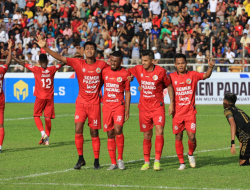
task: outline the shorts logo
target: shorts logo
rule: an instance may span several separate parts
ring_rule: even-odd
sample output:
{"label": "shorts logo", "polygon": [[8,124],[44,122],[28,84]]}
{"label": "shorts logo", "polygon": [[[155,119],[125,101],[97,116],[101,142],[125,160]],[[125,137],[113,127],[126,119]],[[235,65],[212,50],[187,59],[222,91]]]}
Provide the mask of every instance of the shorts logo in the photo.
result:
{"label": "shorts logo", "polygon": [[100,73],[101,71],[100,67],[99,69],[98,67],[96,70],[97,73]]}
{"label": "shorts logo", "polygon": [[157,74],[156,76],[155,74],[153,77],[153,81],[154,79],[156,81],[158,78]]}
{"label": "shorts logo", "polygon": [[105,80],[108,80],[108,76],[107,77],[106,75]]}
{"label": "shorts logo", "polygon": [[107,128],[107,125],[105,123],[104,128],[108,129]]}
{"label": "shorts logo", "polygon": [[93,125],[97,126],[97,119],[95,120],[93,120]]}
{"label": "shorts logo", "polygon": [[191,129],[194,130],[196,129],[196,124],[192,123],[191,125]]}
{"label": "shorts logo", "polygon": [[75,119],[79,119],[79,116],[77,115],[76,114]]}
{"label": "shorts logo", "polygon": [[118,77],[117,80],[117,82],[122,82],[122,78],[120,77]]}
{"label": "shorts logo", "polygon": [[178,130],[178,127],[176,126],[173,127],[175,128],[173,129]]}
{"label": "shorts logo", "polygon": [[14,95],[20,102],[20,95],[22,95],[22,100],[25,100],[28,96],[28,84],[21,80],[18,81],[18,82],[14,84]]}
{"label": "shorts logo", "polygon": [[177,85],[177,81],[175,81],[174,84]]}
{"label": "shorts logo", "polygon": [[141,73],[141,77],[143,77],[143,73]]}
{"label": "shorts logo", "polygon": [[59,68],[61,66],[57,65],[56,64],[56,68]]}
{"label": "shorts logo", "polygon": [[86,71],[84,67],[82,70],[84,73]]}
{"label": "shorts logo", "polygon": [[191,84],[192,80],[191,82],[191,79],[187,79],[186,82],[187,84]]}
{"label": "shorts logo", "polygon": [[162,115],[161,117],[160,115],[159,120],[158,122],[162,123]]}
{"label": "shorts logo", "polygon": [[145,123],[144,125],[143,123],[142,128],[144,128],[145,130],[146,126]]}
{"label": "shorts logo", "polygon": [[121,122],[122,118],[122,116],[117,116],[117,120],[115,121]]}

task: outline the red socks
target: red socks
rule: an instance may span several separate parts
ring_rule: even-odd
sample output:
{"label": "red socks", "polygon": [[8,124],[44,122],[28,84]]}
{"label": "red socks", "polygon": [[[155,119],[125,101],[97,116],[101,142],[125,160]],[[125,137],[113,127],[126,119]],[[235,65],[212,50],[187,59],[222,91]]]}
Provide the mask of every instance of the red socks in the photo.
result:
{"label": "red socks", "polygon": [[181,141],[175,140],[175,147],[176,151],[180,164],[184,164],[185,163],[184,161],[183,148],[184,150],[182,140]]}
{"label": "red socks", "polygon": [[163,148],[164,143],[164,139],[163,135],[156,135],[155,144],[155,160],[160,160]]}
{"label": "red socks", "polygon": [[100,147],[100,140],[99,136],[97,137],[92,137],[92,145],[94,153],[94,155],[95,159],[99,159]]}
{"label": "red socks", "polygon": [[51,119],[49,118],[45,118],[45,134],[46,132],[47,136],[50,136],[51,128]]}
{"label": "red socks", "polygon": [[0,146],[2,146],[4,138],[5,132],[4,133],[4,128],[0,128]]}
{"label": "red socks", "polygon": [[145,162],[150,162],[150,158],[151,144],[151,139],[149,140],[144,139],[143,142],[143,146],[144,158]]}
{"label": "red socks", "polygon": [[122,134],[120,135],[116,135],[116,144],[118,152],[118,160],[123,160],[123,156],[124,144],[124,135]]}
{"label": "red socks", "polygon": [[44,131],[43,124],[40,118],[41,117],[34,117],[35,122],[37,127],[40,132],[43,131]]}
{"label": "red socks", "polygon": [[109,154],[111,159],[111,163],[115,165],[116,165],[116,145],[115,138],[113,139],[109,139],[108,137],[108,141],[107,146]]}
{"label": "red socks", "polygon": [[83,155],[83,145],[84,139],[83,138],[83,134],[75,134],[75,143],[78,153],[79,157],[81,155]]}
{"label": "red socks", "polygon": [[193,142],[189,140],[188,141],[189,150],[188,154],[191,155],[193,155],[194,150],[195,152],[196,146],[196,138],[194,142]]}

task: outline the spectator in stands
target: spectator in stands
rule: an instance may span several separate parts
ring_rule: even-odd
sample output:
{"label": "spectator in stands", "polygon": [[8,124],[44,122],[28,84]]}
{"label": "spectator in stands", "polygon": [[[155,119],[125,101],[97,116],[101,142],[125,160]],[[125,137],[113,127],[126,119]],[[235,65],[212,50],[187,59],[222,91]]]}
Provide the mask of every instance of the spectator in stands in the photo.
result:
{"label": "spectator in stands", "polygon": [[128,65],[129,61],[129,52],[128,43],[126,42],[124,42],[122,48],[121,46],[121,51],[123,55],[123,65]]}

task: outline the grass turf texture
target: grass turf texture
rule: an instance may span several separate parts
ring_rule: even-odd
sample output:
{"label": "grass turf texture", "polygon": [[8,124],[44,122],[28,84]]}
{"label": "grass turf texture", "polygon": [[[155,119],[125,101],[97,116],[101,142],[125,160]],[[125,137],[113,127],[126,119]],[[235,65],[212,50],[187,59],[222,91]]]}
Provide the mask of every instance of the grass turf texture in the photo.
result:
{"label": "grass turf texture", "polygon": [[[250,176],[249,167],[238,167],[238,156],[232,156],[229,149],[224,149],[230,146],[230,128],[223,114],[223,110],[222,105],[197,105],[197,147],[195,155],[197,158],[197,167],[193,169],[189,165],[186,154],[188,151],[186,132],[183,140],[186,165],[187,169],[183,171],[178,171],[179,163],[175,150],[175,141],[172,132],[171,116],[166,116],[166,122],[164,134],[165,142],[162,157],[170,156],[161,160],[161,171],[153,171],[153,160],[151,160],[151,168],[146,171],[140,171],[143,161],[137,161],[143,158],[143,133],[139,132],[139,122],[137,105],[131,105],[131,114],[129,119],[124,126],[125,145],[124,154],[124,162],[136,160],[126,164],[126,170],[122,171],[118,170],[111,171],[107,171],[108,165],[101,168],[101,170],[93,170],[93,163],[94,159],[90,134],[88,126],[85,123],[84,136],[84,155],[87,165],[78,171],[72,169],[77,161],[78,157],[74,142],[74,116],[75,104],[55,104],[56,119],[52,121],[52,129],[50,139],[50,146],[38,145],[40,138],[40,133],[36,127],[32,117],[33,111],[33,104],[17,104],[7,103],[5,110],[5,138],[0,159],[0,189],[83,189],[109,189],[114,187],[126,189],[150,189],[161,186],[170,189],[174,188],[185,189],[217,188],[221,189],[228,188],[240,188],[245,189],[249,188],[249,182]],[[101,147],[100,160],[100,165],[110,164],[110,160],[107,148],[107,134],[100,130]],[[237,106],[241,108],[250,116],[250,106]],[[154,146],[155,134],[152,143],[151,157],[154,157]],[[42,173],[48,173],[44,175],[39,175]],[[213,150],[203,152],[203,150]],[[29,176],[34,174],[39,176]],[[59,173],[56,171],[64,171]],[[236,144],[238,147],[238,140]]]}

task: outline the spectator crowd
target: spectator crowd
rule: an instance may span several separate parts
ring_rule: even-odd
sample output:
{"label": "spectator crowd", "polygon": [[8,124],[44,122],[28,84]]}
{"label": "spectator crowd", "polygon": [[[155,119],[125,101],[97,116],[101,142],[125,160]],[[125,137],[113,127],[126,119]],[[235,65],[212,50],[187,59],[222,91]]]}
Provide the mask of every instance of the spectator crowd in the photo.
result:
{"label": "spectator crowd", "polygon": [[[173,63],[170,58],[174,58],[176,53],[184,53],[189,59],[188,63],[194,63],[205,64],[208,59],[215,58],[217,64],[236,64],[230,67],[224,66],[218,66],[213,70],[216,72],[235,72],[248,71],[247,63],[247,59],[241,59],[250,57],[250,0],[159,0],[41,0],[0,0],[1,4],[0,31],[0,60],[5,59],[8,54],[7,45],[7,40],[11,39],[13,43],[13,56],[23,59],[36,64],[41,53],[46,53],[44,50],[39,48],[35,42],[36,35],[40,35],[46,38],[48,47],[64,56],[84,58],[83,44],[87,41],[95,42],[97,46],[97,55],[96,59],[109,59],[111,52],[119,50],[123,53],[123,65],[140,64],[140,58],[143,51],[150,49],[155,53],[155,64],[164,63]],[[191,70],[202,72],[205,70],[203,65],[188,67]],[[14,72],[23,72],[23,67],[15,67]],[[49,64],[54,64],[55,60],[52,56],[48,56],[49,60]],[[165,67],[170,71],[175,67]],[[63,69],[67,72],[71,69]]]}

